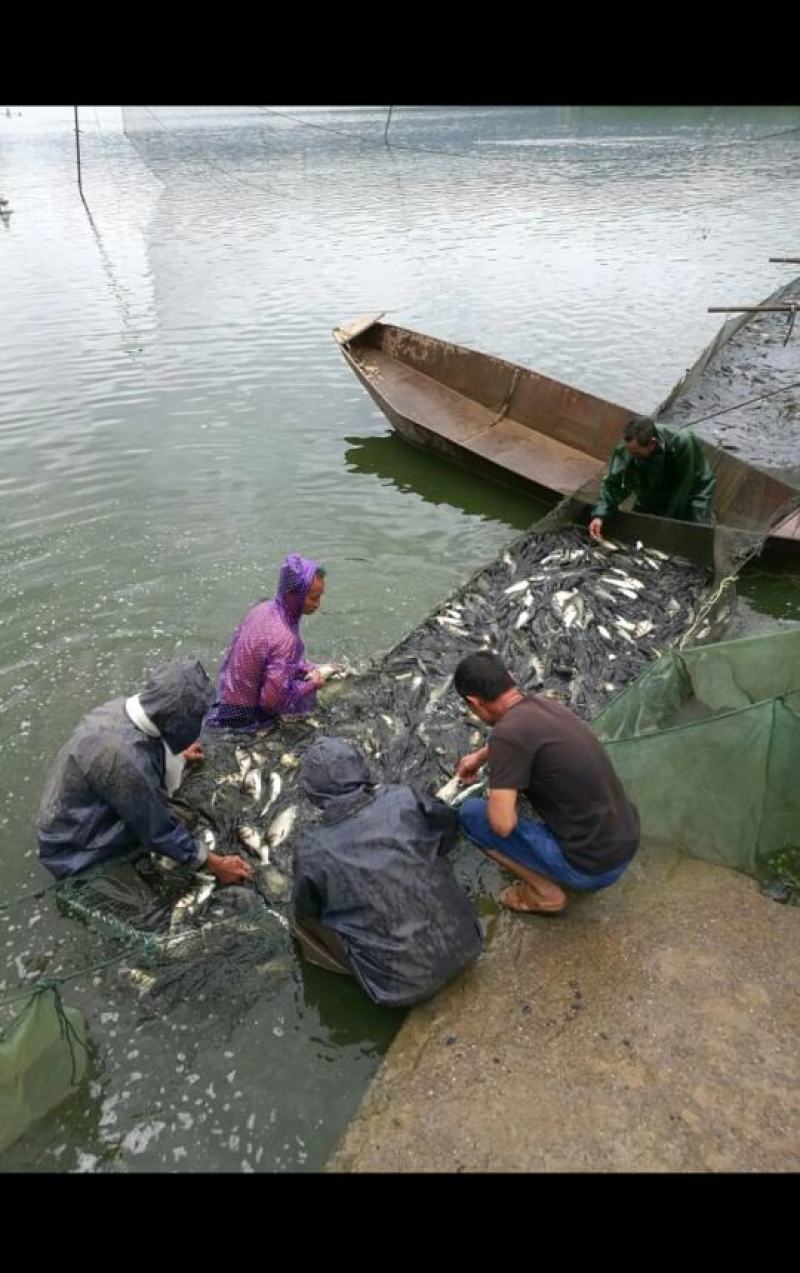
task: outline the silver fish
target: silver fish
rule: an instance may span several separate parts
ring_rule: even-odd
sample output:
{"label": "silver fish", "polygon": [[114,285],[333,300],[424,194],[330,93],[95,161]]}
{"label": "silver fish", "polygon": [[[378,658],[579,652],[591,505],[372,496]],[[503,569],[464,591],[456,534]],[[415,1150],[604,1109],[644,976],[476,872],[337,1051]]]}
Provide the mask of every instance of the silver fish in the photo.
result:
{"label": "silver fish", "polygon": [[606,641],[611,642],[613,639],[613,637],[605,626],[598,624],[597,629],[600,634]]}
{"label": "silver fish", "polygon": [[528,587],[528,579],[516,583],[508,587],[504,591],[505,595],[513,595],[524,590],[524,589]]}
{"label": "silver fish", "polygon": [[128,978],[131,984],[143,992],[149,991],[156,982],[155,976],[138,968],[133,968],[128,971]]}
{"label": "silver fish", "polygon": [[460,778],[456,775],[435,793],[436,798],[450,804],[462,785]]}
{"label": "silver fish", "polygon": [[261,771],[257,769],[252,769],[244,776],[243,789],[244,793],[257,802],[261,799],[263,787]]}
{"label": "silver fish", "polygon": [[537,654],[533,654],[530,659],[529,664],[529,668],[534,671],[540,681],[544,678],[544,665],[542,660]]}
{"label": "silver fish", "polygon": [[271,864],[257,868],[257,881],[272,901],[281,902],[288,900],[292,890],[292,882],[290,878],[276,867]]}
{"label": "silver fish", "polygon": [[277,847],[288,837],[292,830],[297,816],[297,806],[289,806],[280,813],[272,822],[267,833],[267,839],[271,848]]}
{"label": "silver fish", "polygon": [[243,825],[237,828],[237,836],[243,845],[261,857],[262,862],[268,861],[268,857],[265,857],[266,847],[264,840],[260,832],[256,828],[247,825]]}
{"label": "silver fish", "polygon": [[235,750],[235,757],[240,769],[240,773],[242,778],[248,773],[255,763],[249,751],[245,748],[241,746],[237,746]]}
{"label": "silver fish", "polygon": [[285,753],[280,757],[280,762],[284,767],[291,768],[297,767],[300,763],[298,757],[292,753]]}
{"label": "silver fish", "polygon": [[170,921],[170,933],[174,932],[182,926],[191,916],[195,914],[211,895],[214,890],[216,883],[215,877],[199,872],[196,877],[201,881],[199,885],[181,897],[174,907]]}
{"label": "silver fish", "polygon": [[618,604],[619,598],[613,595],[606,590],[598,586],[594,588],[595,595],[612,604]]}
{"label": "silver fish", "polygon": [[523,609],[514,625],[515,630],[519,629],[529,622],[531,617],[531,613],[529,609]]}
{"label": "silver fish", "polygon": [[473,794],[483,789],[485,784],[482,780],[467,787],[456,796],[451,802],[451,807],[456,807],[462,803]]}
{"label": "silver fish", "polygon": [[621,591],[634,594],[634,599],[636,599],[636,594],[644,588],[643,582],[628,575],[625,581],[610,575],[600,576],[600,582],[613,586]]}
{"label": "silver fish", "polygon": [[611,552],[619,551],[621,549],[621,545],[615,541],[602,538],[597,541],[601,547]]}
{"label": "silver fish", "polygon": [[282,781],[280,776],[277,771],[273,771],[270,776],[269,783],[269,796],[264,806],[261,811],[260,817],[263,818],[266,814],[268,810],[278,797],[282,789]]}
{"label": "silver fish", "polygon": [[633,634],[637,639],[647,635],[654,629],[654,623],[648,619],[644,619],[634,626]]}
{"label": "silver fish", "polygon": [[325,679],[343,679],[347,674],[347,670],[339,664],[333,663],[327,663],[318,665],[317,670]]}
{"label": "silver fish", "polygon": [[451,678],[449,676],[438,685],[430,694],[426,710],[428,710],[437,703],[445,695],[451,684]]}
{"label": "silver fish", "polygon": [[635,645],[635,641],[633,639],[624,628],[619,625],[619,623],[614,623],[621,636],[625,640],[630,644]]}

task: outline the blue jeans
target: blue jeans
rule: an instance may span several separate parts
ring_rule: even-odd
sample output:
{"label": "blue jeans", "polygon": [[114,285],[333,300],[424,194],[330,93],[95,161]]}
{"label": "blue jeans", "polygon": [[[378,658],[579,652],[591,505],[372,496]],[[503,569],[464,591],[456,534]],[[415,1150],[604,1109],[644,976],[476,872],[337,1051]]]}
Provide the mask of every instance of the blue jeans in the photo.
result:
{"label": "blue jeans", "polygon": [[489,825],[487,800],[472,797],[463,803],[459,811],[460,827],[468,837],[481,848],[494,850],[525,867],[529,868],[558,883],[583,892],[593,892],[607,887],[616,882],[628,866],[628,862],[600,874],[588,874],[573,867],[565,858],[558,840],[548,826],[543,822],[520,818],[514,831],[507,837],[498,836]]}

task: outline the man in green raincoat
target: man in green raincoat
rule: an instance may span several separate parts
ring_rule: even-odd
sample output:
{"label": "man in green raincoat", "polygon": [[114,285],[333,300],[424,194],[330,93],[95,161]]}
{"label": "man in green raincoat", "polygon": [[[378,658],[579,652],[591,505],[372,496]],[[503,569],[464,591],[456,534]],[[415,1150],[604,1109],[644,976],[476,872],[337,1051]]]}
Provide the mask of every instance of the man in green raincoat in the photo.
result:
{"label": "man in green raincoat", "polygon": [[615,447],[603,484],[599,501],[593,510],[589,531],[594,539],[602,537],[604,521],[614,513],[625,498],[631,494],[636,496],[635,511],[682,520],[706,523],[712,522],[712,502],[716,481],[699,440],[687,429],[676,431],[657,425],[649,417],[634,417],[626,424],[621,442]]}

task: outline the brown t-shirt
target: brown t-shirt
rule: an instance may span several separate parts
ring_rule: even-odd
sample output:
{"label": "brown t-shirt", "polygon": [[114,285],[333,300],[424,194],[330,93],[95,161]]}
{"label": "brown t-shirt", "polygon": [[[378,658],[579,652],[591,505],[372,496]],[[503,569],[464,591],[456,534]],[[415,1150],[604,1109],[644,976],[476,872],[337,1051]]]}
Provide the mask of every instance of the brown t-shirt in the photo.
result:
{"label": "brown t-shirt", "polygon": [[549,698],[527,696],[507,711],[492,731],[489,741],[489,788],[525,791],[537,812],[559,840],[566,860],[576,869],[589,874],[600,874],[628,861],[638,848],[639,820],[636,808],[628,799],[601,743],[587,726],[563,705]]}

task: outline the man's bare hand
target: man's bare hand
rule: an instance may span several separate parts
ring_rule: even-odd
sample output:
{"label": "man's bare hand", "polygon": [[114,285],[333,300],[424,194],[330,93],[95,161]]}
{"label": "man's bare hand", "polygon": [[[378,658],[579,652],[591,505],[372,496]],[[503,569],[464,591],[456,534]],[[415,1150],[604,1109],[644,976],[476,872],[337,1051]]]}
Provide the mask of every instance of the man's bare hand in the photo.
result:
{"label": "man's bare hand", "polygon": [[603,519],[595,516],[589,524],[588,530],[591,537],[596,540],[600,540],[602,537],[603,525]]}
{"label": "man's bare hand", "polygon": [[242,858],[236,855],[227,856],[209,853],[206,864],[208,868],[222,885],[227,885],[245,882],[252,878],[253,870]]}
{"label": "man's bare hand", "polygon": [[204,751],[203,744],[199,742],[194,742],[184,749],[182,753],[185,760],[191,762],[201,762],[204,758]]}
{"label": "man's bare hand", "polygon": [[463,757],[458,763],[456,773],[462,784],[473,783],[477,777],[478,771],[486,761],[488,754],[488,747],[484,747]]}

